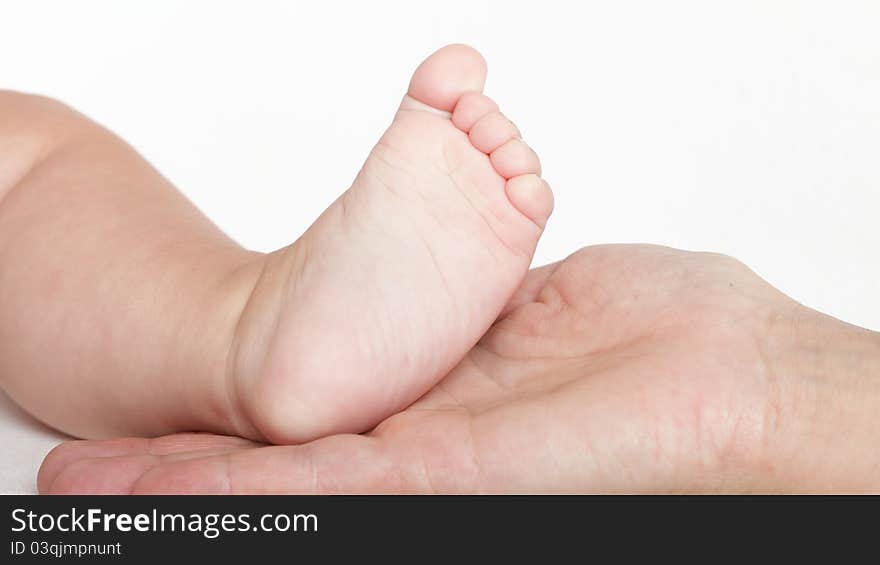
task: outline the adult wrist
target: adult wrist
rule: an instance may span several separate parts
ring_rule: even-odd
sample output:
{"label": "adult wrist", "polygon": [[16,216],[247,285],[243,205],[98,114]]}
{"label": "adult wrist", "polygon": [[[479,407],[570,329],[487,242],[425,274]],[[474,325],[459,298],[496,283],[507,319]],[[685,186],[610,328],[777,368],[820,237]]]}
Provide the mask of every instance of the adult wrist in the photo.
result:
{"label": "adult wrist", "polygon": [[842,322],[836,319],[799,306],[790,316],[775,338],[777,355],[771,374],[775,398],[770,399],[773,414],[765,423],[766,443],[761,465],[769,480],[764,486],[771,490],[817,492],[853,492],[880,491],[880,334]]}

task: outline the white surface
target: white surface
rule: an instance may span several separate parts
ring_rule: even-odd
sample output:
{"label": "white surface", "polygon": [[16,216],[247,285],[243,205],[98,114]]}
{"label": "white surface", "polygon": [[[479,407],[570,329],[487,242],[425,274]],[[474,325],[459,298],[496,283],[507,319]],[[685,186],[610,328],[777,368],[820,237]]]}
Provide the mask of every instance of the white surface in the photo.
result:
{"label": "white surface", "polygon": [[0,494],[18,494],[35,492],[37,471],[44,456],[57,444],[67,438],[33,419],[23,412],[4,394],[0,391],[0,449],[2,453],[0,460]]}
{"label": "white surface", "polygon": [[[880,3],[874,1],[628,2],[496,2],[388,3],[287,2],[191,3],[47,2],[19,0],[0,5],[0,86],[59,97],[118,132],[152,161],[223,228],[244,244],[264,251],[290,242],[350,183],[371,146],[387,124],[415,65],[434,48],[450,42],[468,42],[482,50],[491,67],[487,89],[542,156],[545,174],[556,192],[557,211],[539,248],[536,264],[558,259],[584,245],[606,242],[648,242],[734,254],[797,300],[854,323],[880,330],[880,259],[880,103]],[[0,407],[1,491],[30,489],[36,463],[49,444],[47,435]]]}

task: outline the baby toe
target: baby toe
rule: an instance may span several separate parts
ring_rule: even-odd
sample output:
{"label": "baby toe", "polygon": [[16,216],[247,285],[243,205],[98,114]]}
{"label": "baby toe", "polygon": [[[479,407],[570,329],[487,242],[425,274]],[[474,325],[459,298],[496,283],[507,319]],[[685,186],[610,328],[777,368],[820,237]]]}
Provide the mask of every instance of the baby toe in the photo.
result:
{"label": "baby toe", "polygon": [[524,174],[507,180],[506,189],[509,201],[523,214],[543,229],[553,210],[554,202],[552,192],[546,181],[536,174]]}
{"label": "baby toe", "polygon": [[485,153],[489,154],[499,148],[507,142],[520,136],[520,132],[513,123],[500,112],[496,111],[485,115],[477,121],[470,130],[469,135],[470,140],[473,146]]}
{"label": "baby toe", "polygon": [[521,175],[530,174],[541,174],[541,166],[538,156],[525,142],[518,138],[513,138],[499,147],[490,154],[490,160],[497,173],[507,179]]}
{"label": "baby toe", "polygon": [[490,98],[479,92],[472,91],[463,94],[456,105],[452,115],[452,121],[455,126],[463,132],[468,133],[477,121],[483,117],[493,112],[497,112],[498,108],[497,104]]}

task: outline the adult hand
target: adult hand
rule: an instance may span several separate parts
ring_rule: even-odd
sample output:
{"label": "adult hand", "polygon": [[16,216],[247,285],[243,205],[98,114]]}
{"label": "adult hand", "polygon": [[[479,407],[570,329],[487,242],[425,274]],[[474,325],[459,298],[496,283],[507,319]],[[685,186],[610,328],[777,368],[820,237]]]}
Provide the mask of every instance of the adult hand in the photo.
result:
{"label": "adult hand", "polygon": [[532,271],[500,319],[450,375],[413,406],[383,422],[369,434],[332,436],[298,446],[264,446],[241,439],[203,434],[180,434],[153,439],[71,442],[56,448],[45,460],[38,479],[41,492],[323,493],[328,492],[483,492],[880,490],[880,336],[804,308],[771,287],[740,263],[723,256],[651,246],[602,246],[584,249],[562,262]]}

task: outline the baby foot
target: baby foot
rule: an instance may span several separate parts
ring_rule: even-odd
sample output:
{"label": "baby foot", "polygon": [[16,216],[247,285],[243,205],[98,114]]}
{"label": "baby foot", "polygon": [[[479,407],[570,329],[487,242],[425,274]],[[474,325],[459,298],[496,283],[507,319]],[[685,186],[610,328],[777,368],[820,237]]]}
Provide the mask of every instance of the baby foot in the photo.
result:
{"label": "baby foot", "polygon": [[551,191],[540,175],[539,157],[521,140],[518,130],[481,91],[485,80],[485,62],[473,48],[453,44],[434,53],[418,67],[392,124],[378,142],[352,185],[294,244],[266,257],[235,334],[228,365],[227,386],[237,433],[281,443],[297,443],[328,434],[366,431],[387,416],[408,406],[453,368],[491,325],[527,272],[535,247],[553,207]]}

